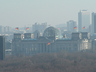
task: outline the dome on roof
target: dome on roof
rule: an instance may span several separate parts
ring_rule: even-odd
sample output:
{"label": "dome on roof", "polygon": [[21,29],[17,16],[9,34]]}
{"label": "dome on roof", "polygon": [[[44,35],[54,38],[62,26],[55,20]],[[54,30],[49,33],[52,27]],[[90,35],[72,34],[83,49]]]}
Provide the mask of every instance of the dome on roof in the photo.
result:
{"label": "dome on roof", "polygon": [[60,32],[57,28],[51,27],[47,27],[49,28],[46,28],[43,34],[44,37],[54,37],[59,38],[60,36]]}

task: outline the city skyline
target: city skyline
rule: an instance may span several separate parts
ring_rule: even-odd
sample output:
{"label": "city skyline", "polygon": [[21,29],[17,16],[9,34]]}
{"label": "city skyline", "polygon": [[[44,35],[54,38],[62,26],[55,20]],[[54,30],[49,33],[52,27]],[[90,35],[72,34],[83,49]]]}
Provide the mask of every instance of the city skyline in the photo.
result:
{"label": "city skyline", "polygon": [[[94,8],[96,1],[94,0],[88,0],[88,1],[86,0],[82,1],[84,0],[79,1],[75,0],[71,1],[72,0],[39,0],[41,1],[37,0],[14,0],[16,1],[10,0],[0,0],[0,25],[9,26],[15,27],[20,26],[20,27],[23,26],[21,27],[26,26],[31,26],[36,22],[41,23],[46,22],[50,25],[56,25],[60,24],[65,23],[70,20],[73,20],[77,22],[78,24],[78,13],[80,10],[87,9],[90,13],[95,12],[96,12],[95,7]],[[86,6],[85,4],[86,2]]]}

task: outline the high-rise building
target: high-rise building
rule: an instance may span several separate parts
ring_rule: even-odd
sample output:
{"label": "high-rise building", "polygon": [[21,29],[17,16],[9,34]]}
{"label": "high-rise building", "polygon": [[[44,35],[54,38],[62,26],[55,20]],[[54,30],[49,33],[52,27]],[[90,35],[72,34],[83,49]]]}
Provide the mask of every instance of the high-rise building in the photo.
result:
{"label": "high-rise building", "polygon": [[93,12],[92,15],[92,34],[96,33],[96,13]]}
{"label": "high-rise building", "polygon": [[88,32],[88,30],[90,23],[90,13],[86,10],[81,10],[78,14],[78,31],[81,32]]}
{"label": "high-rise building", "polygon": [[71,20],[67,22],[67,31],[72,32],[77,32],[77,25],[75,21]]}
{"label": "high-rise building", "polygon": [[0,36],[0,60],[3,60],[5,56],[5,40],[4,36]]}

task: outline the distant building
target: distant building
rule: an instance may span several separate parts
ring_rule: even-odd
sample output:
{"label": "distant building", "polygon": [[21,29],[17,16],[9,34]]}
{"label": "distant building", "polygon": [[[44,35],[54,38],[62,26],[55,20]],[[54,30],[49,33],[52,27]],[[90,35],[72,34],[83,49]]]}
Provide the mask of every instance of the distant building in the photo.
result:
{"label": "distant building", "polygon": [[4,27],[2,26],[0,26],[0,34],[3,34],[4,32]]}
{"label": "distant building", "polygon": [[88,30],[90,23],[90,13],[86,10],[81,10],[78,14],[78,31],[81,32],[88,32]]}
{"label": "distant building", "polygon": [[10,33],[12,31],[11,27],[7,26],[4,27],[4,32],[6,33]]}
{"label": "distant building", "polygon": [[18,55],[16,56],[21,55],[31,55],[39,53],[50,53],[64,51],[64,50],[67,51],[71,51],[71,52],[84,50],[89,49],[91,49],[91,41],[88,33],[87,32],[83,32],[77,33],[79,32],[72,33],[72,37],[70,38],[60,38],[60,34],[59,30],[53,27],[49,27],[45,29],[43,36],[39,36],[38,38],[33,38],[35,39],[32,38],[28,39],[30,38],[26,39],[20,39],[23,37],[19,34],[14,34],[13,40],[12,43],[12,54],[14,55]]}
{"label": "distant building", "polygon": [[92,34],[96,33],[96,13],[93,12],[92,15]]}
{"label": "distant building", "polygon": [[67,24],[59,24],[55,26],[57,27],[55,28],[59,28],[57,29],[61,31],[61,35],[64,31],[67,31]]}
{"label": "distant building", "polygon": [[43,33],[47,26],[47,23],[41,23],[43,24],[34,23],[36,24],[32,25],[32,32],[36,31],[37,30],[41,33]]}
{"label": "distant building", "polygon": [[77,25],[75,21],[71,20],[67,22],[67,31],[72,32],[77,32]]}
{"label": "distant building", "polygon": [[12,28],[8,26],[1,26],[0,24],[0,34],[3,34],[1,35],[6,34],[11,34],[12,32]]}
{"label": "distant building", "polygon": [[5,40],[4,36],[0,36],[0,60],[3,60],[5,57]]}

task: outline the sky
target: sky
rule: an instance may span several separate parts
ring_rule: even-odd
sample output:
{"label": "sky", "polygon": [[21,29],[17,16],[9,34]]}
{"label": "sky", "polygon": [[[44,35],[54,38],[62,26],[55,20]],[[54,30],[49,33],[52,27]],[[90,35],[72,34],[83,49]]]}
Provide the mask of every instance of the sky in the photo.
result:
{"label": "sky", "polygon": [[66,22],[70,20],[74,20],[74,21],[78,22],[78,13],[80,10],[84,10],[85,9],[89,11],[91,15],[92,12],[96,12],[96,0],[0,0],[0,25],[5,26],[18,27],[31,26],[35,23],[37,22],[38,23],[42,23],[47,22],[48,25],[54,25],[52,26],[60,24],[66,24]]}

